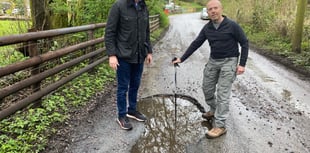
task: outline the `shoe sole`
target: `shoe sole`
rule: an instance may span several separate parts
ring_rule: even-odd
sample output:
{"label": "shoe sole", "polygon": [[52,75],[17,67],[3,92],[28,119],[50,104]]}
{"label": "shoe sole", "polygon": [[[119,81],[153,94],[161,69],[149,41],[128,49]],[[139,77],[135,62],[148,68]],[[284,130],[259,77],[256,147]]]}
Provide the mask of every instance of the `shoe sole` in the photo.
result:
{"label": "shoe sole", "polygon": [[127,130],[131,130],[133,128],[131,127],[132,128],[127,128],[123,126],[122,125],[121,123],[118,119],[116,120],[118,124],[119,124],[122,129]]}
{"label": "shoe sole", "polygon": [[127,114],[127,117],[134,119],[140,122],[142,122],[147,121],[142,119],[137,118],[134,116]]}
{"label": "shoe sole", "polygon": [[225,131],[221,134],[217,136],[213,137],[207,134],[206,133],[206,137],[209,139],[212,139],[217,138],[227,133],[227,132],[226,128]]}

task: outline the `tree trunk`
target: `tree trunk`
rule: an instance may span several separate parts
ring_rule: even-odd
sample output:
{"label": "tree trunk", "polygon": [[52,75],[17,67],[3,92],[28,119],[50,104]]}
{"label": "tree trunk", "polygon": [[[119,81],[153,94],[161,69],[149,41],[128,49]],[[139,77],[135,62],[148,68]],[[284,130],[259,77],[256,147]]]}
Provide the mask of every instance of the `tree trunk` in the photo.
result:
{"label": "tree trunk", "polygon": [[46,0],[30,0],[31,16],[32,17],[33,29],[35,31],[39,31],[51,29],[50,28],[49,22],[48,15],[49,17],[48,12],[49,14],[48,9],[49,11],[48,7],[47,2]]}
{"label": "tree trunk", "polygon": [[292,48],[293,52],[300,53],[301,53],[301,46],[302,38],[303,28],[303,24],[305,16],[305,12],[307,5],[307,0],[298,0],[298,3],[296,16],[295,29],[292,42]]}

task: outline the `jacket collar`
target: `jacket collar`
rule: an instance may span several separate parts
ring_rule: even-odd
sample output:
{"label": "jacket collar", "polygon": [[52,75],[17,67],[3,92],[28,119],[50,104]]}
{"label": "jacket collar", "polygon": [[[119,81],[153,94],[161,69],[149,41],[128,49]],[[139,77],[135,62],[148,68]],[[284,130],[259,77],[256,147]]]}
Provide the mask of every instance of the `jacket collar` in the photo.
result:
{"label": "jacket collar", "polygon": [[[222,22],[219,24],[221,25],[225,24],[227,21],[227,16],[223,15],[222,15],[224,18]],[[211,27],[213,27],[213,25],[212,21],[210,22],[208,22],[208,26]]]}

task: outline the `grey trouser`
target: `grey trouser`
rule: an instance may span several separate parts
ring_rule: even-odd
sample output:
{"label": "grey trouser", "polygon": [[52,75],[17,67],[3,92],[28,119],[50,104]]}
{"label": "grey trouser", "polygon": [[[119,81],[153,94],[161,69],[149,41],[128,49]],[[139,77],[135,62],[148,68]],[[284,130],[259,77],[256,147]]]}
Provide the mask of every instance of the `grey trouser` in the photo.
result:
{"label": "grey trouser", "polygon": [[238,61],[238,57],[229,57],[231,58],[218,59],[214,59],[210,58],[208,62],[205,66],[203,76],[203,84],[202,86],[205,98],[206,103],[210,106],[210,111],[214,113],[215,121],[215,127],[225,127],[225,121],[229,114],[229,104],[231,93],[232,84],[236,77],[236,70]]}

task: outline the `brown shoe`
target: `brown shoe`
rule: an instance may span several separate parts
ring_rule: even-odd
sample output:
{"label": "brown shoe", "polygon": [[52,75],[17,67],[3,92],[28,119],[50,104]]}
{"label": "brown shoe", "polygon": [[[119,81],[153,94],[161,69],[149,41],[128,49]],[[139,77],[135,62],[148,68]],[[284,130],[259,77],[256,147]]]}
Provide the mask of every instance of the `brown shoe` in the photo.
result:
{"label": "brown shoe", "polygon": [[214,117],[214,113],[210,111],[207,112],[202,114],[202,117],[208,120],[210,120]]}
{"label": "brown shoe", "polygon": [[208,139],[209,137],[210,139],[219,137],[227,132],[228,131],[224,128],[220,128],[217,127],[213,128],[209,131],[208,131],[206,135]]}

